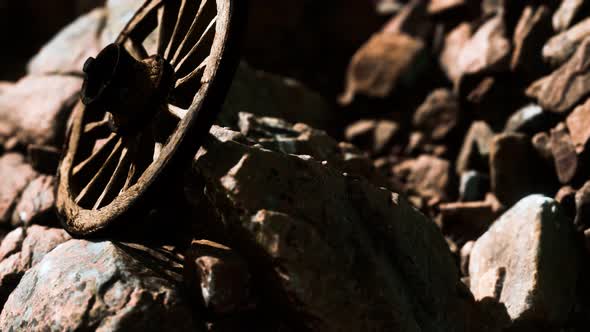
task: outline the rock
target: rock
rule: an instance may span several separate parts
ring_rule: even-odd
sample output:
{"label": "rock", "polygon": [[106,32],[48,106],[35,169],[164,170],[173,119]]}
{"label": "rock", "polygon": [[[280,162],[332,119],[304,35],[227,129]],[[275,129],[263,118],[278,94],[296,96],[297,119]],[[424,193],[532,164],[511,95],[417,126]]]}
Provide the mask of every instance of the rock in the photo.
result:
{"label": "rock", "polygon": [[22,192],[31,180],[35,177],[36,173],[29,165],[24,162],[24,158],[20,155],[15,153],[9,153],[0,157],[0,224],[9,222],[14,208]]}
{"label": "rock", "polygon": [[384,149],[389,146],[400,129],[398,124],[395,122],[387,120],[360,120],[347,127],[344,135],[346,140],[352,143],[363,150],[369,150],[375,155],[384,152]]}
{"label": "rock", "polygon": [[540,195],[532,195],[523,199],[494,223],[488,231],[476,241],[470,254],[469,272],[472,292],[477,300],[490,295],[505,305],[515,328],[539,324],[551,325],[564,323],[574,303],[575,297],[577,273],[577,255],[571,223],[561,212],[558,203],[551,199]]}
{"label": "rock", "polygon": [[405,178],[406,187],[419,195],[429,201],[429,205],[433,205],[440,202],[445,202],[450,200],[450,193],[453,185],[454,177],[450,168],[450,163],[446,160],[426,155],[421,155],[416,159],[408,160],[394,167],[394,173],[401,178]]}
{"label": "rock", "polygon": [[31,144],[27,146],[27,153],[28,159],[32,167],[38,172],[51,175],[56,174],[60,160],[61,156],[61,150],[57,148],[51,146]]}
{"label": "rock", "polygon": [[578,230],[584,230],[590,227],[590,181],[588,181],[575,193],[575,208],[576,210],[574,222]]}
{"label": "rock", "polygon": [[578,13],[584,6],[584,0],[565,0],[561,2],[559,8],[555,12],[552,19],[553,27],[555,31],[562,31],[570,27]]}
{"label": "rock", "polygon": [[32,224],[48,224],[57,223],[57,217],[55,214],[55,199],[54,192],[55,180],[53,176],[41,175],[30,182],[23,192],[18,203],[13,211],[12,222],[12,226],[28,226]]}
{"label": "rock", "polygon": [[548,112],[544,112],[542,108],[535,104],[529,104],[512,114],[509,119],[508,119],[504,128],[504,132],[519,132],[533,135],[538,132],[548,130],[555,125],[556,119],[556,115]]}
{"label": "rock", "polygon": [[183,301],[180,291],[176,288],[172,274],[165,274],[168,263],[147,255],[148,251],[125,244],[106,241],[100,242],[90,242],[82,240],[70,240],[54,249],[24,275],[17,287],[8,299],[0,316],[0,329],[5,330],[40,330],[48,327],[57,330],[86,330],[109,331],[139,330],[144,331],[200,331],[191,318],[190,310]]}
{"label": "rock", "polygon": [[519,134],[500,134],[493,137],[490,149],[490,165],[491,187],[493,192],[502,204],[509,207],[522,198],[535,191],[535,170],[530,169],[533,164],[534,155],[531,143],[525,135]]}
{"label": "rock", "polygon": [[334,109],[320,95],[304,86],[297,81],[254,69],[242,62],[239,66],[230,89],[224,103],[223,109],[216,122],[223,126],[236,127],[239,112],[247,112],[262,116],[281,118],[287,121],[306,123],[317,128],[328,128],[334,120]]}
{"label": "rock", "polygon": [[70,239],[70,237],[63,229],[47,228],[42,226],[34,225],[26,229],[22,228],[17,228],[6,236],[0,247],[1,258],[0,265],[0,306],[3,306],[8,297],[17,285],[26,271],[38,264],[45,255],[60,244]]}
{"label": "rock", "polygon": [[117,37],[127,23],[133,16],[143,3],[142,1],[134,0],[105,0],[106,20],[104,28],[102,30],[100,37],[101,44],[103,47],[114,42]]}
{"label": "rock", "polygon": [[11,88],[14,84],[13,82],[5,81],[0,81],[0,94],[4,92],[6,90]]}
{"label": "rock", "polygon": [[441,88],[433,91],[426,99],[422,105],[418,108],[414,114],[413,122],[414,126],[422,130],[434,140],[443,140],[456,127],[459,120],[460,110],[459,101],[455,95],[448,89]]}
{"label": "rock", "polygon": [[583,40],[590,36],[590,19],[585,19],[572,27],[566,31],[560,33],[548,40],[542,50],[543,57],[546,61],[555,65],[561,64],[568,60],[576,51],[576,50]]}
{"label": "rock", "polygon": [[338,142],[322,131],[301,123],[293,124],[279,119],[267,117],[258,117],[249,113],[240,113],[239,127],[242,134],[255,140],[265,148],[275,151],[290,154],[307,155],[323,162],[333,168],[352,176],[363,177],[375,184],[384,185],[385,179],[376,172],[369,159],[360,151],[350,144]]}
{"label": "rock", "polygon": [[82,82],[81,78],[70,76],[27,76],[18,81],[14,86],[0,95],[0,120],[11,126],[11,135],[15,135],[22,144],[32,143],[46,145],[58,145],[62,142],[65,130],[66,120],[73,105],[77,101]]}
{"label": "rock", "polygon": [[464,0],[429,0],[428,10],[429,14],[438,14],[452,10],[466,5],[468,1]]}
{"label": "rock", "polygon": [[202,240],[193,242],[185,257],[184,274],[185,285],[194,292],[196,298],[208,309],[217,314],[228,314],[243,310],[250,304],[251,278],[247,263],[238,254],[227,247],[210,241]]}
{"label": "rock", "polygon": [[439,61],[442,68],[451,82],[457,83],[462,76],[463,70],[459,61],[458,60],[461,53],[464,47],[471,38],[473,33],[470,24],[464,22],[460,24],[447,34],[445,38]]}
{"label": "rock", "polygon": [[554,199],[561,205],[563,211],[570,219],[574,219],[576,216],[576,190],[570,186],[562,186],[556,194]]}
{"label": "rock", "polygon": [[537,154],[545,161],[550,161],[553,165],[553,156],[551,144],[551,139],[549,135],[545,132],[541,132],[534,135],[532,139],[532,143],[535,150]]}
{"label": "rock", "polygon": [[469,202],[458,202],[454,203],[440,204],[441,222],[443,234],[450,236],[454,241],[461,244],[467,241],[475,240],[485,232],[488,228],[500,214],[502,210],[502,205],[492,195],[488,195],[485,201]]}
{"label": "rock", "polygon": [[573,56],[559,68],[549,75],[542,78],[532,83],[525,92],[528,97],[535,98],[543,109],[558,113],[563,113],[574,107],[579,101],[590,93],[590,73],[588,73],[588,67],[590,63],[587,59],[590,53],[590,38],[586,38],[581,44]]}
{"label": "rock", "polygon": [[403,4],[401,3],[397,0],[376,0],[376,5],[375,3],[376,11],[381,15],[389,15],[394,14],[398,12],[403,8]]}
{"label": "rock", "polygon": [[99,53],[102,48],[99,38],[101,31],[105,24],[106,16],[106,11],[102,8],[98,8],[80,17],[66,27],[61,31],[38,52],[31,60],[28,65],[27,70],[29,74],[37,75],[50,74],[72,74],[83,75],[82,67],[89,56],[95,57]]}
{"label": "rock", "polygon": [[232,246],[250,262],[257,262],[255,269],[260,276],[265,275],[265,288],[273,289],[271,300],[286,304],[297,316],[314,318],[293,320],[311,330],[332,331],[342,330],[467,331],[464,319],[465,310],[472,308],[468,293],[462,292],[458,272],[445,242],[435,225],[415,210],[401,197],[386,190],[377,188],[364,181],[344,175],[309,157],[279,153],[236,141],[239,137],[225,129],[214,127],[208,140],[197,156],[195,166],[205,181],[207,197],[216,207],[220,221],[236,241]]}
{"label": "rock", "polygon": [[578,171],[579,166],[578,163],[578,158],[575,147],[564,123],[561,123],[551,130],[550,143],[556,171],[560,182],[563,184],[569,183],[574,177]]}
{"label": "rock", "polygon": [[507,66],[511,48],[511,42],[506,38],[505,25],[502,15],[497,14],[486,22],[474,33],[472,37],[464,46],[461,51],[457,60],[461,69],[462,75],[472,75],[493,72],[503,69]]}
{"label": "rock", "polygon": [[488,163],[490,151],[491,142],[495,134],[485,121],[475,121],[472,124],[466,135],[462,146],[456,161],[456,173],[461,174],[466,171],[471,170],[479,170],[486,171],[488,167]]}
{"label": "rock", "polygon": [[590,138],[590,98],[585,103],[575,108],[572,113],[569,114],[566,120],[566,125],[571,137],[571,140],[575,147],[577,153],[580,154],[584,152],[586,144]]}
{"label": "rock", "polygon": [[459,193],[460,201],[466,202],[483,200],[485,196],[489,189],[489,178],[487,175],[480,173],[476,171],[466,171],[461,174],[459,188]]}
{"label": "rock", "polygon": [[515,30],[513,37],[514,48],[512,55],[510,66],[513,71],[520,70],[534,75],[543,71],[544,67],[543,60],[539,52],[544,43],[552,34],[551,21],[551,10],[545,6],[540,6],[536,8],[528,5],[524,10]]}
{"label": "rock", "polygon": [[384,98],[390,95],[404,75],[408,75],[416,60],[424,50],[425,46],[422,41],[406,34],[400,33],[379,32],[371,37],[369,41],[359,49],[353,58],[347,72],[346,90],[339,101],[343,104],[350,104],[358,93],[377,98]]}

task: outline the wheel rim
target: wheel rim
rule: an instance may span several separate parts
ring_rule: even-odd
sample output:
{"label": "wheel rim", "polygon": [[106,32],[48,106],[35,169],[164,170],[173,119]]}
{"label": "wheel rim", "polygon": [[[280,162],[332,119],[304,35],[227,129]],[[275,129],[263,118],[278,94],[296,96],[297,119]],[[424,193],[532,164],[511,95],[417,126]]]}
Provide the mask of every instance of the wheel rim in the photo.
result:
{"label": "wheel rim", "polygon": [[[237,63],[237,57],[233,51],[237,42],[233,0],[178,0],[174,1],[152,0],[146,2],[135,14],[113,44],[108,46],[96,58],[88,61],[84,69],[87,74],[82,93],[84,102],[79,102],[74,109],[65,152],[60,165],[57,207],[65,227],[72,234],[86,236],[103,231],[125,216],[143,200],[168,169],[177,162],[190,160],[200,145],[200,140],[208,131],[223,100]],[[125,73],[125,67],[147,65],[150,81],[140,78],[119,84],[121,80],[109,68]],[[175,73],[169,76],[167,67]],[[125,81],[130,75],[120,75]],[[124,60],[128,54],[131,60]]]}

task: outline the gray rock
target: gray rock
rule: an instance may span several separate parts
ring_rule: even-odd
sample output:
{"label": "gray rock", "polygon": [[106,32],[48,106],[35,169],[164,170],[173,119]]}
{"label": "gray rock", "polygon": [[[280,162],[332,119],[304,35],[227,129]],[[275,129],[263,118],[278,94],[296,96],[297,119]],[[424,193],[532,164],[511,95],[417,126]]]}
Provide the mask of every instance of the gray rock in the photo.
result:
{"label": "gray rock", "polygon": [[203,331],[193,323],[190,310],[182,300],[182,295],[176,287],[171,274],[162,273],[163,266],[160,261],[148,259],[144,250],[135,246],[110,242],[91,242],[80,240],[71,240],[54,249],[24,275],[17,287],[9,297],[0,316],[0,329],[4,331],[26,330],[31,331],[57,330],[134,331]]}
{"label": "gray rock", "polygon": [[226,129],[214,127],[207,142],[196,157],[195,166],[206,183],[205,192],[230,236],[237,239],[235,249],[252,261],[265,262],[257,273],[267,279],[266,287],[273,290],[274,301],[285,304],[300,317],[314,317],[296,320],[312,330],[331,331],[391,330],[410,331],[467,331],[466,312],[474,308],[469,295],[463,291],[458,271],[447,246],[436,225],[413,208],[401,196],[371,185],[365,181],[344,175],[309,156],[293,155],[267,150]]}
{"label": "gray rock", "polygon": [[31,180],[35,177],[36,173],[32,168],[32,167],[24,162],[24,158],[19,154],[13,153],[9,153],[0,157],[0,223],[5,223],[9,222],[14,208],[22,192]]}
{"label": "gray rock", "polygon": [[577,255],[572,222],[566,218],[560,209],[559,204],[552,199],[538,195],[532,195],[523,199],[496,221],[488,231],[475,242],[470,254],[469,271],[472,292],[477,299],[492,297],[504,303],[515,326],[524,326],[534,324],[559,324],[566,320],[575,300],[577,272]]}
{"label": "gray rock", "polygon": [[6,123],[10,129],[9,134],[16,136],[21,143],[28,144],[59,145],[63,139],[65,131],[66,120],[73,105],[77,101],[82,82],[81,78],[71,76],[54,75],[50,76],[27,76],[18,81],[14,86],[4,91],[0,96],[0,122]]}
{"label": "gray rock", "polygon": [[81,16],[61,31],[38,52],[30,61],[27,68],[29,74],[34,74],[38,75],[47,74],[83,74],[82,70],[84,63],[88,57],[95,56],[102,49],[99,38],[101,29],[105,26],[106,12],[103,8],[98,8],[85,15]]}
{"label": "gray rock", "polygon": [[7,298],[17,285],[24,273],[39,262],[45,255],[58,245],[70,239],[70,237],[63,229],[49,228],[41,226],[34,225],[26,229],[22,228],[18,228],[7,235],[0,246],[0,306],[4,305]]}

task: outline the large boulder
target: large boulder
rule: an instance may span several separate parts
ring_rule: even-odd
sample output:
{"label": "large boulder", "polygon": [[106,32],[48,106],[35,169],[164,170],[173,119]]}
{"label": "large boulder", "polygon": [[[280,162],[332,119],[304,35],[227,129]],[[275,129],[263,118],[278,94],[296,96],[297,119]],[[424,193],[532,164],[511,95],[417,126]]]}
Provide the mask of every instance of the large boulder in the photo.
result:
{"label": "large boulder", "polygon": [[491,297],[505,304],[509,315],[516,327],[529,326],[539,327],[558,326],[566,320],[575,301],[577,272],[577,255],[572,221],[563,214],[558,203],[552,199],[538,195],[531,195],[521,200],[494,223],[488,231],[475,242],[471,251],[469,263],[470,287],[476,299]]}
{"label": "large boulder", "polygon": [[35,177],[36,173],[31,166],[25,163],[24,159],[20,154],[10,153],[0,157],[0,223],[6,223],[10,221],[12,212],[16,205],[21,194],[31,180]]}
{"label": "large boulder", "polygon": [[182,296],[175,282],[179,280],[172,270],[148,250],[142,247],[106,241],[102,242],[92,242],[81,240],[71,240],[54,249],[24,275],[17,287],[9,297],[0,316],[0,330],[7,331],[25,330],[30,331],[56,330],[135,331],[201,331],[202,327],[198,328],[193,322],[190,310],[182,300]]}
{"label": "large boulder", "polygon": [[479,319],[468,320],[475,305],[468,291],[463,289],[458,270],[444,240],[436,226],[401,197],[382,188],[377,188],[361,178],[349,176],[310,156],[288,154],[265,149],[237,132],[214,126],[207,141],[195,159],[195,167],[205,185],[206,196],[217,213],[217,219],[234,241],[233,248],[244,255],[255,266],[258,277],[267,281],[267,300],[281,305],[282,314],[298,317],[295,321],[313,330],[330,331],[353,330],[454,331],[487,330],[487,326],[470,325],[482,323]]}

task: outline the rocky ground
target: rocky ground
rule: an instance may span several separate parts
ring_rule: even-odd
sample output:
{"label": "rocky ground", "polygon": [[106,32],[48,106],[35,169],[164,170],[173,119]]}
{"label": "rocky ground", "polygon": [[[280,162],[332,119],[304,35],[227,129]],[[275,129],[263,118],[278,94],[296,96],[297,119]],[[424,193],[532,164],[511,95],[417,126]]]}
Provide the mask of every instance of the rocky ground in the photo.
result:
{"label": "rocky ground", "polygon": [[[184,175],[174,206],[162,195],[162,206],[147,210],[136,231],[140,236],[92,240],[74,239],[62,229],[55,213],[54,185],[67,119],[80,91],[83,62],[111,42],[141,0],[80,1],[75,12],[62,15],[64,21],[93,7],[54,36],[21,69],[3,61],[0,70],[19,79],[0,82],[0,331],[74,330],[79,331],[535,331],[573,332],[590,330],[590,290],[586,284],[590,247],[590,65],[590,6],[581,0],[545,1],[390,0],[252,1],[241,63],[217,123]],[[14,8],[0,0],[0,8]]]}

